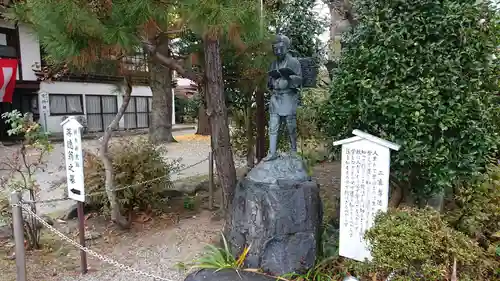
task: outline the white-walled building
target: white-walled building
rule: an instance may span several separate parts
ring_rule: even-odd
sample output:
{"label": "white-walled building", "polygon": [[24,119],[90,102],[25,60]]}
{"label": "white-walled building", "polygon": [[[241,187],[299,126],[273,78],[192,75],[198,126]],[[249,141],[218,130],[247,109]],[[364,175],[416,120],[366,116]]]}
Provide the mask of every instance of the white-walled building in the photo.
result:
{"label": "white-walled building", "polygon": [[[122,81],[120,77],[107,76],[95,74],[89,75],[69,75],[60,81],[50,82],[40,82],[32,69],[37,65],[43,65],[43,60],[41,48],[35,32],[23,24],[15,25],[0,19],[0,47],[7,48],[16,52],[19,61],[16,85],[12,103],[0,103],[0,114],[15,109],[24,112],[32,112],[34,116],[47,131],[53,133],[62,133],[61,121],[68,116],[78,116],[83,117],[89,132],[96,132],[103,131],[114,117],[123,100],[123,95],[116,92],[116,83]],[[120,122],[120,129],[126,129],[131,130],[135,129],[148,128],[150,123],[150,118],[152,95],[151,89],[148,85],[147,63],[143,54],[139,54],[140,59],[131,61],[140,61],[145,65],[142,75],[137,79],[143,82],[133,87],[132,98],[124,116]],[[183,78],[177,80],[179,86],[177,91],[183,92],[183,85],[192,85],[191,81]],[[2,119],[0,123],[0,137],[6,137],[7,126]],[[173,122],[175,125],[175,110],[172,111]],[[3,55],[0,51],[0,60]]]}

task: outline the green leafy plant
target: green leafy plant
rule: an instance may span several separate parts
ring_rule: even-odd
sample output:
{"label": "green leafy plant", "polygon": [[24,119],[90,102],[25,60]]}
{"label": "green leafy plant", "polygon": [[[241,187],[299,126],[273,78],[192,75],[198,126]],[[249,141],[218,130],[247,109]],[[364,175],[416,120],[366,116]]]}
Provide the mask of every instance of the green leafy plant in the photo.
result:
{"label": "green leafy plant", "polygon": [[[156,147],[144,138],[133,140],[123,138],[112,143],[109,151],[111,156],[115,175],[114,180],[117,191],[117,195],[120,206],[121,212],[125,214],[130,214],[134,211],[148,211],[161,212],[167,205],[168,197],[166,193],[171,186],[170,173],[175,171],[177,167],[175,162],[171,163],[166,162],[163,155],[164,151]],[[85,151],[84,156],[84,170],[86,185],[89,194],[87,204],[94,208],[107,208],[109,202],[105,192],[104,174],[105,172],[103,164],[99,157],[95,154],[89,151]]]}
{"label": "green leafy plant", "polygon": [[306,281],[330,281],[339,280],[340,276],[341,278],[343,274],[333,273],[329,270],[330,261],[331,262],[338,257],[330,257],[323,260],[303,274],[291,273],[283,275],[282,278],[289,280]]}
{"label": "green leafy plant", "polygon": [[494,280],[494,269],[491,262],[486,262],[492,258],[470,238],[449,226],[438,212],[428,209],[403,209],[399,210],[390,210],[386,213],[379,213],[376,218],[374,226],[366,232],[365,236],[370,246],[373,259],[367,266],[371,269],[386,276],[392,272],[396,273],[392,280],[448,280],[451,274],[454,260],[456,260],[460,280]]}
{"label": "green leafy plant", "polygon": [[[31,113],[22,114],[15,109],[14,111],[3,113],[2,117],[10,127],[7,134],[21,136],[22,140],[19,145],[14,147],[12,153],[8,153],[1,161],[1,165],[8,171],[8,177],[2,177],[1,184],[4,192],[19,191],[28,193],[31,201],[37,200],[39,193],[39,185],[36,179],[36,173],[43,171],[46,167],[46,162],[45,157],[52,151],[53,147],[48,138],[48,134],[43,131],[40,124],[33,121]],[[40,238],[41,234],[39,225],[35,218],[29,217],[25,222],[24,226],[28,244],[28,248],[40,249]],[[10,216],[10,210],[2,209],[2,215],[6,216]],[[37,213],[36,205],[30,204],[31,212]],[[10,223],[10,218],[6,220]]]}
{"label": "green leafy plant", "polygon": [[403,149],[391,155],[391,169],[397,182],[417,194],[417,199],[424,200],[434,194],[451,188],[454,183],[461,181],[469,182],[482,171],[498,148],[500,141],[500,110],[498,102],[500,64],[494,55],[498,55],[497,47],[500,34],[498,15],[487,1],[384,0],[380,1],[360,0],[355,2],[360,24],[346,37],[338,70],[332,84],[330,97],[323,107],[321,116],[325,117],[322,122],[328,136],[336,140],[352,136],[352,129],[359,129],[401,145]]}
{"label": "green leafy plant", "polygon": [[457,204],[446,214],[447,219],[454,227],[472,237],[487,239],[493,239],[496,233],[500,231],[500,165],[490,165],[487,170],[477,182],[469,185],[457,186],[453,203]]}
{"label": "green leafy plant", "polygon": [[226,238],[222,235],[223,244],[223,248],[217,247],[211,244],[207,245],[206,250],[202,257],[194,261],[191,268],[210,269],[214,269],[218,271],[224,269],[235,269],[237,270],[242,269],[245,260],[250,250],[250,246],[246,246],[240,256],[236,258],[232,255],[231,251],[227,242]]}
{"label": "green leafy plant", "polygon": [[182,199],[184,200],[183,205],[185,209],[190,210],[194,210],[195,208],[195,200],[194,196],[186,196]]}
{"label": "green leafy plant", "polygon": [[483,174],[477,182],[472,184],[459,186],[455,187],[455,197],[445,217],[452,226],[477,241],[480,246],[486,251],[490,258],[485,260],[484,263],[488,263],[493,267],[498,268],[497,276],[500,274],[500,261],[499,257],[500,243],[500,165],[496,164],[488,167],[487,172]]}

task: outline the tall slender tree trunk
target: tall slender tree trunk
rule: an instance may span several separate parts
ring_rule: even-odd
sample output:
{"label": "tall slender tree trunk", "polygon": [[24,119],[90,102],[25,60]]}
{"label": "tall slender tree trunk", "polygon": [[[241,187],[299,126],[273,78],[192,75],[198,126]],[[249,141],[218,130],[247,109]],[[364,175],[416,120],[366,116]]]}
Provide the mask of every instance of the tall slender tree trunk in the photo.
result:
{"label": "tall slender tree trunk", "polygon": [[200,135],[204,135],[207,136],[211,134],[211,130],[209,116],[207,115],[207,111],[206,102],[207,98],[206,95],[207,91],[206,87],[206,83],[203,83],[205,84],[199,87],[198,86],[200,97],[201,95],[202,101],[199,107],[198,112],[197,130],[196,134]]}
{"label": "tall slender tree trunk", "polygon": [[[220,53],[220,43],[217,38],[206,36],[204,39],[204,44],[206,85],[207,111],[210,119],[212,142],[215,159],[216,169],[222,189],[224,193],[223,208],[227,217],[232,201],[236,184],[236,173],[232,150],[230,143],[230,139],[228,113],[225,101],[223,80],[222,77],[222,65]],[[229,219],[225,221],[229,224]]]}
{"label": "tall slender tree trunk", "polygon": [[[172,104],[173,99],[172,88],[172,71],[169,69],[164,67],[161,62],[154,58],[149,65],[150,71],[150,85],[152,92],[152,106],[150,120],[149,138],[152,143],[172,142],[175,141],[172,134],[172,113],[173,109]],[[162,39],[159,44],[156,50],[165,55],[169,55],[168,39]]]}
{"label": "tall slender tree trunk", "polygon": [[257,135],[256,138],[256,153],[257,161],[260,162],[266,155],[266,135],[265,128],[266,126],[265,109],[264,90],[259,87],[256,92],[256,131]]}
{"label": "tall slender tree trunk", "polygon": [[114,174],[112,160],[109,154],[109,142],[112,136],[112,132],[116,129],[127,108],[131,97],[132,87],[131,77],[125,77],[125,88],[123,102],[120,108],[112,121],[105,131],[101,143],[100,155],[105,169],[105,190],[110,204],[111,214],[111,220],[122,228],[128,228],[130,225],[126,218],[120,213],[120,207],[116,193],[114,183]]}
{"label": "tall slender tree trunk", "polygon": [[246,144],[247,152],[246,156],[247,160],[247,166],[248,170],[250,170],[254,167],[255,163],[255,149],[254,142],[255,144],[254,137],[254,112],[252,109],[251,103],[248,103],[245,110],[245,126],[247,142]]}

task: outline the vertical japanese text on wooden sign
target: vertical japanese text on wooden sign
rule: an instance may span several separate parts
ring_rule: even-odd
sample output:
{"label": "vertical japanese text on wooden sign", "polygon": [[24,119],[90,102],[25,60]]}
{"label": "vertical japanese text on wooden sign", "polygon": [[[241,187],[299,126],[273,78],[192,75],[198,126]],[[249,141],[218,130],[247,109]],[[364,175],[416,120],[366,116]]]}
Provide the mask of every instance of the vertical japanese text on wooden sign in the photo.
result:
{"label": "vertical japanese text on wooden sign", "polygon": [[65,151],[65,156],[67,176],[68,193],[68,197],[81,202],[85,201],[84,183],[83,164],[83,159],[81,135],[81,126],[75,118],[71,117],[63,122],[64,141]]}
{"label": "vertical japanese text on wooden sign", "polygon": [[339,251],[340,255],[360,261],[369,260],[371,259],[370,251],[364,237],[365,232],[373,225],[375,216],[380,211],[386,211],[388,203],[389,183],[390,151],[388,148],[364,139],[358,141],[342,145],[341,195],[340,218],[340,243]]}
{"label": "vertical japanese text on wooden sign", "polygon": [[49,94],[45,92],[41,92],[39,95],[38,110],[38,112],[40,116],[40,122],[45,132],[49,131],[48,130],[47,120],[49,115],[50,115],[49,104]]}

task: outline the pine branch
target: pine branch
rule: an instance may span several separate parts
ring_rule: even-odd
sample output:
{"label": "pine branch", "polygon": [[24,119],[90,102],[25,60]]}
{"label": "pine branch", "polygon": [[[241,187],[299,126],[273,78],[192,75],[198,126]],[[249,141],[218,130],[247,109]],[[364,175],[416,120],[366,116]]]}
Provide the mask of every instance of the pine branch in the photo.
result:
{"label": "pine branch", "polygon": [[149,40],[143,37],[142,42],[145,49],[150,53],[151,57],[158,59],[162,63],[169,68],[176,71],[180,75],[193,81],[200,84],[202,81],[202,77],[194,72],[186,70],[176,59],[170,58],[161,53],[156,50],[156,45]]}

